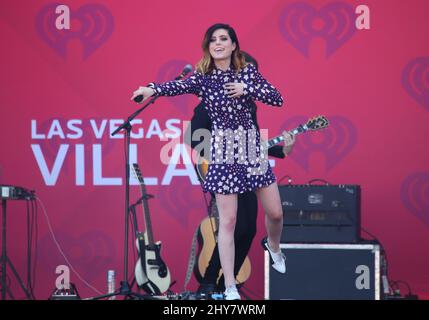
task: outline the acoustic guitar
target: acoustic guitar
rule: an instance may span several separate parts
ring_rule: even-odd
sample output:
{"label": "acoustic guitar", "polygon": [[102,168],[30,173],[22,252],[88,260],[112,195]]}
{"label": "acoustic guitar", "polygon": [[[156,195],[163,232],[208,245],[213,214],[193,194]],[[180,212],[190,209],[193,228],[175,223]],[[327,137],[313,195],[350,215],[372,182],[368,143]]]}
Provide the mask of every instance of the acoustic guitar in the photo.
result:
{"label": "acoustic guitar", "polygon": [[[219,220],[219,216],[215,198],[212,197],[210,204],[210,216],[204,219],[199,226],[198,239],[200,247],[198,254],[198,260],[194,269],[194,274],[197,280],[201,283],[208,266],[216,245],[218,232]],[[251,271],[251,265],[249,257],[247,255],[236,277],[236,284],[242,284],[250,277]],[[217,280],[221,277],[222,273],[220,269]]]}

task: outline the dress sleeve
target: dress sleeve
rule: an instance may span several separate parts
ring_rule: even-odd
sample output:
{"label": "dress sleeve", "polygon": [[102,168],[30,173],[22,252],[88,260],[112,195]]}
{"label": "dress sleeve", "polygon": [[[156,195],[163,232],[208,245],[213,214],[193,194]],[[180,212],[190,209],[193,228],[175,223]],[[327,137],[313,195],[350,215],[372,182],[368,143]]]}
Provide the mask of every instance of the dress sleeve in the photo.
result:
{"label": "dress sleeve", "polygon": [[154,96],[173,96],[185,94],[192,94],[199,95],[201,90],[202,74],[195,71],[193,74],[184,80],[175,80],[166,82],[159,84],[153,83],[149,83],[148,87],[152,88],[155,92]]}
{"label": "dress sleeve", "polygon": [[274,106],[282,106],[283,102],[283,99],[279,91],[265,79],[253,65],[250,64],[247,66],[248,70],[248,76],[249,80],[246,81],[245,94],[249,95],[255,100],[260,101],[266,104]]}

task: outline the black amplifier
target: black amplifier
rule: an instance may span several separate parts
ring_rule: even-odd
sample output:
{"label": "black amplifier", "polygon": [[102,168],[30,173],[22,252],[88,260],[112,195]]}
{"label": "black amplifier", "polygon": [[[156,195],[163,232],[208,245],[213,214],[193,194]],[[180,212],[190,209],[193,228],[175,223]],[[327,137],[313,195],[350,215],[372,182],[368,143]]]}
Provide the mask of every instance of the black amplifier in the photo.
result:
{"label": "black amplifier", "polygon": [[290,243],[356,243],[360,241],[360,203],[361,197],[360,186],[356,185],[290,185],[280,185],[279,188],[284,218],[281,242]]}
{"label": "black amplifier", "polygon": [[267,252],[265,250],[265,287],[264,291],[265,299],[276,300],[290,299],[297,300],[378,300],[383,299],[381,269],[381,258],[380,245],[376,243],[370,244],[284,244],[280,243],[280,247],[286,258],[286,274],[281,274],[273,269]]}

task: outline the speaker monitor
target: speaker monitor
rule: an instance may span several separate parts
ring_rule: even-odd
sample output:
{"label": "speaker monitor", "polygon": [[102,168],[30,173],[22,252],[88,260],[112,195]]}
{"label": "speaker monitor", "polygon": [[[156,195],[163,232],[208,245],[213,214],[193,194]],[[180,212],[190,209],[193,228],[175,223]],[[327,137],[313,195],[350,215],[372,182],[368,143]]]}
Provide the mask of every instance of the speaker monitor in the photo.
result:
{"label": "speaker monitor", "polygon": [[268,253],[265,251],[265,287],[264,291],[265,299],[276,300],[376,300],[381,299],[380,266],[380,246],[376,244],[299,244],[281,243],[280,247],[286,258],[286,274],[281,274],[271,267]]}

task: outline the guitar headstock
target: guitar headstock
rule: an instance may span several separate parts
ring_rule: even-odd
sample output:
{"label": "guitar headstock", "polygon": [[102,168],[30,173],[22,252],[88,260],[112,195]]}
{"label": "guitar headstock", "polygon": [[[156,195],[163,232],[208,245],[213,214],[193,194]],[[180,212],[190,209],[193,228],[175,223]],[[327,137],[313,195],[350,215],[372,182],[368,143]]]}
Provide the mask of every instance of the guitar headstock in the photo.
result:
{"label": "guitar headstock", "polygon": [[[329,121],[323,116],[319,115],[319,116],[309,119],[305,125],[300,124],[299,126],[294,129],[289,131],[289,133],[291,133],[295,135],[304,133],[308,131],[315,131],[320,130],[327,127],[329,125]],[[284,136],[280,135],[268,141],[267,142],[268,149],[278,144],[282,141],[284,141]]]}
{"label": "guitar headstock", "polygon": [[326,117],[320,115],[318,116],[313,118],[309,120],[306,124],[306,125],[309,131],[310,130],[314,131],[323,129],[329,126],[329,122],[326,118]]}
{"label": "guitar headstock", "polygon": [[137,163],[133,163],[132,165],[133,173],[136,179],[142,184],[144,184],[144,180],[140,169]]}

